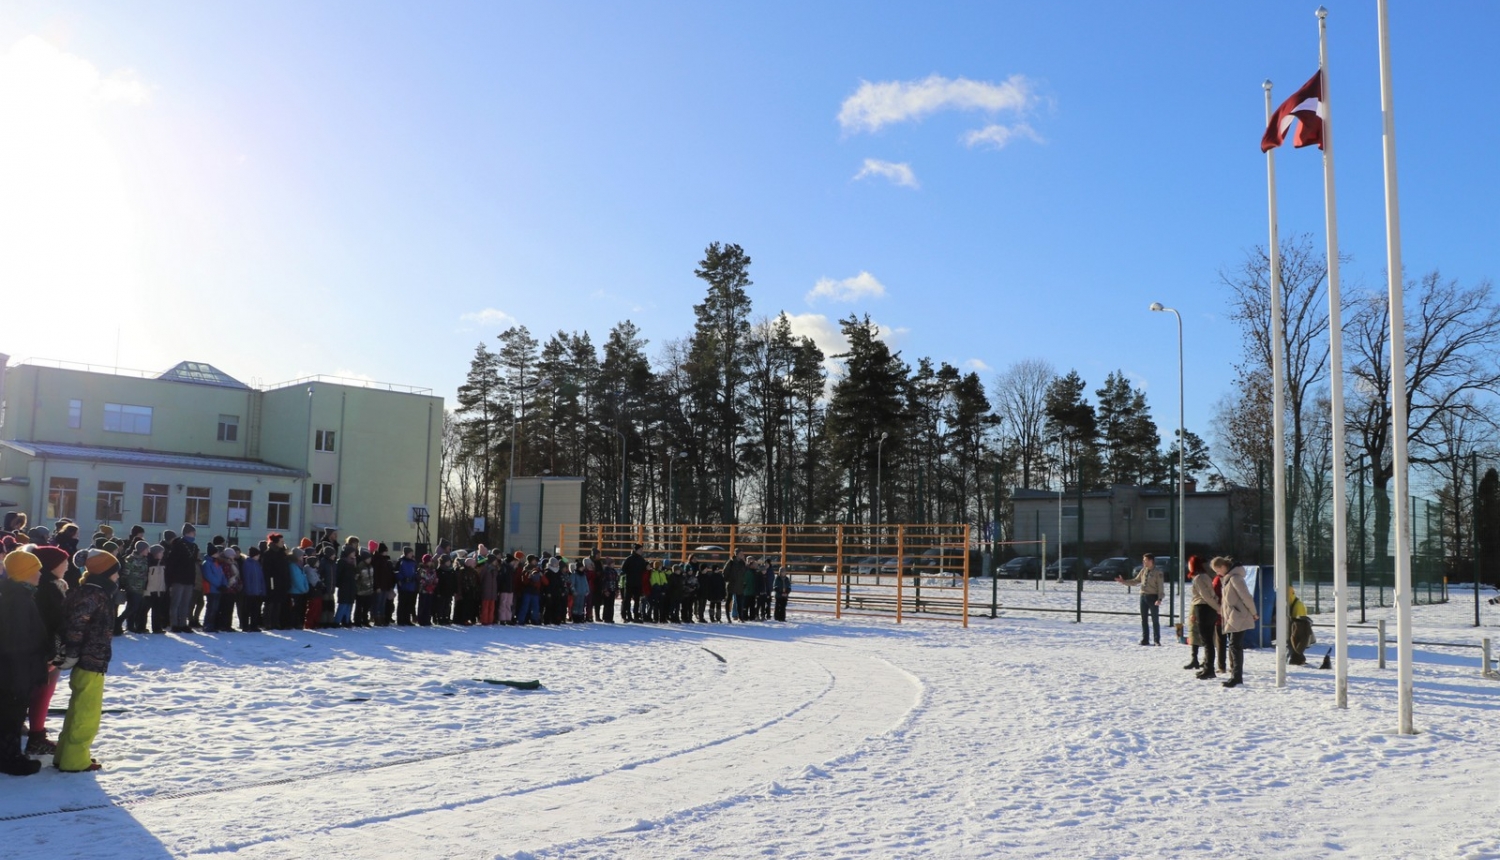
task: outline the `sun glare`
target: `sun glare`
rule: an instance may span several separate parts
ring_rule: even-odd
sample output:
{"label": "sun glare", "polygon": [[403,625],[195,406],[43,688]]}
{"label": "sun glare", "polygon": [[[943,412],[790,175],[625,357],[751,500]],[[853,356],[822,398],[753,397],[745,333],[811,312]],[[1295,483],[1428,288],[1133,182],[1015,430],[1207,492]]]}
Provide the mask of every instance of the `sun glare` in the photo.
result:
{"label": "sun glare", "polygon": [[145,102],[149,93],[140,82],[119,76],[105,76],[84,59],[64,52],[37,36],[26,36],[0,54],[0,295],[14,295],[13,289],[51,300],[65,296],[100,307],[119,302],[136,288],[140,264],[137,217],[132,209],[122,166],[108,134],[108,111]]}

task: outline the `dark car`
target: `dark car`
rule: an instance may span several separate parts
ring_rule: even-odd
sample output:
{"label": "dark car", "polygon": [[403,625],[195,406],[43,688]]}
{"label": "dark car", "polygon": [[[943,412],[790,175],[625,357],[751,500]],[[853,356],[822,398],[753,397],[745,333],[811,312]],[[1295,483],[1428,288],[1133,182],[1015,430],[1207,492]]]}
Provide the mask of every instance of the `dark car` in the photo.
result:
{"label": "dark car", "polygon": [[1100,580],[1113,580],[1117,577],[1126,578],[1134,576],[1134,572],[1138,565],[1129,558],[1121,557],[1106,558],[1106,559],[1089,569],[1088,574],[1091,579]]}
{"label": "dark car", "polygon": [[1074,557],[1064,557],[1059,561],[1055,561],[1046,566],[1046,576],[1054,578],[1059,578],[1059,564],[1061,564],[1062,578],[1077,579],[1085,576],[1089,566],[1089,560]]}
{"label": "dark car", "polygon": [[995,569],[997,576],[1008,578],[1036,578],[1041,572],[1041,558],[1030,556],[1019,556],[1006,562]]}

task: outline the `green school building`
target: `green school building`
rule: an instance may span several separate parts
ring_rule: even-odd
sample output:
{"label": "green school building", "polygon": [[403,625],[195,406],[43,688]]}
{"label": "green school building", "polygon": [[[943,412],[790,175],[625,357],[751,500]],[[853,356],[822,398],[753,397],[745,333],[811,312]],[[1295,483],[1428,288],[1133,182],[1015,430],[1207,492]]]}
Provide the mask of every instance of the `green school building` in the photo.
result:
{"label": "green school building", "polygon": [[11,367],[0,355],[0,512],[24,511],[34,525],[51,526],[61,516],[77,521],[85,538],[105,523],[116,528],[142,524],[152,542],[166,529],[192,522],[203,537],[221,533],[245,547],[278,530],[294,542],[303,535],[316,539],[330,531],[385,542],[395,548],[425,541],[427,511],[437,512],[443,400],[425,389],[319,376],[260,388],[250,386],[205,363],[183,362],[162,373],[144,373],[32,360]]}

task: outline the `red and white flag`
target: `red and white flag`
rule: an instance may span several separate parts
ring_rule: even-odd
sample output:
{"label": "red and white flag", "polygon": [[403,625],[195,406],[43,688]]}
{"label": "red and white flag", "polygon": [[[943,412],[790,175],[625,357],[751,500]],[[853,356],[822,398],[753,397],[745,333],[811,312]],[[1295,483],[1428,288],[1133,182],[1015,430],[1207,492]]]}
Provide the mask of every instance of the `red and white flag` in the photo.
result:
{"label": "red and white flag", "polygon": [[1261,151],[1266,152],[1281,145],[1284,141],[1286,134],[1294,120],[1299,123],[1294,139],[1294,147],[1300,148],[1314,144],[1323,149],[1323,124],[1321,116],[1322,73],[1321,69],[1278,108],[1272,116],[1261,142]]}

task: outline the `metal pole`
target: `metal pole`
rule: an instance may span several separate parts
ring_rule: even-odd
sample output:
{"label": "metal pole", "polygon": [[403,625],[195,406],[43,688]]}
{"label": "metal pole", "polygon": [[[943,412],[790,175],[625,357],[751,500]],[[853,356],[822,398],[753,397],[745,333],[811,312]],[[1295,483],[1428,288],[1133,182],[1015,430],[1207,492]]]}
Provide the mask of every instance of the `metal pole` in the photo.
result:
{"label": "metal pole", "polygon": [[1477,452],[1471,452],[1471,484],[1472,488],[1471,505],[1471,544],[1470,551],[1473,557],[1474,577],[1473,581],[1474,597],[1475,627],[1480,626],[1480,603],[1479,592],[1481,576],[1480,559],[1478,503],[1478,485]]}
{"label": "metal pole", "polygon": [[1366,554],[1365,507],[1364,468],[1365,456],[1362,452],[1359,458],[1358,482],[1359,528],[1359,559],[1361,624],[1366,623]]}
{"label": "metal pole", "polygon": [[1378,27],[1383,128],[1383,152],[1387,241],[1387,268],[1390,335],[1393,463],[1395,540],[1395,579],[1398,639],[1398,729],[1401,734],[1414,734],[1413,703],[1413,659],[1411,619],[1411,559],[1410,536],[1406,534],[1406,506],[1408,502],[1408,427],[1406,359],[1404,336],[1404,271],[1401,259],[1398,190],[1397,186],[1393,96],[1387,0],[1377,0]]}
{"label": "metal pole", "polygon": [[[1284,382],[1285,342],[1282,315],[1282,291],[1276,199],[1274,148],[1266,151],[1270,221],[1269,235],[1271,352],[1273,382],[1273,473],[1273,565],[1276,595],[1276,687],[1286,686],[1286,652],[1287,610],[1286,589],[1288,581],[1285,494],[1285,405]],[[1269,125],[1272,116],[1271,82],[1264,83],[1266,121]]]}
{"label": "metal pole", "polygon": [[874,524],[878,526],[883,522],[881,507],[881,480],[883,444],[888,437],[888,432],[882,432],[877,444],[877,475],[874,498],[875,503]]}

